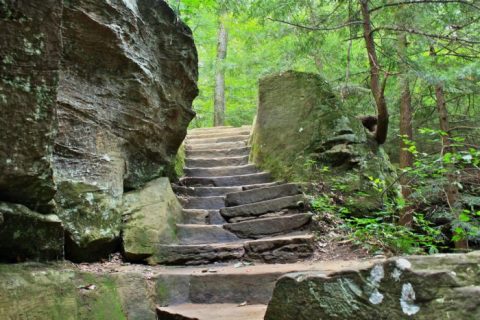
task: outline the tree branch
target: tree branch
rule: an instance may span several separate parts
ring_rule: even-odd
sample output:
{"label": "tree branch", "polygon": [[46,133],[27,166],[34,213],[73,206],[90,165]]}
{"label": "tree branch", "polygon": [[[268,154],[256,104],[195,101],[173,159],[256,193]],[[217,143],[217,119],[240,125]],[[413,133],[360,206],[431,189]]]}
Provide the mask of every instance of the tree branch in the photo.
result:
{"label": "tree branch", "polygon": [[382,27],[378,27],[372,30],[372,32],[375,32],[381,30],[385,30],[397,32],[406,32],[412,34],[414,34],[437,39],[453,41],[462,42],[470,44],[480,44],[480,41],[476,40],[466,39],[465,38],[451,37],[442,35],[426,33],[421,31],[410,28],[401,28],[393,26],[384,26]]}
{"label": "tree branch", "polygon": [[325,27],[307,26],[282,20],[272,18],[266,18],[274,22],[277,22],[289,25],[313,31],[329,31],[341,29],[348,26],[355,25],[361,25],[363,21],[354,21],[346,22],[343,24],[331,27]]}
{"label": "tree branch", "polygon": [[372,8],[370,11],[370,13],[389,7],[405,5],[420,4],[441,4],[456,3],[466,5],[474,8],[480,11],[480,7],[471,2],[462,0],[412,0],[410,1],[403,1],[391,3],[388,3],[378,7]]}

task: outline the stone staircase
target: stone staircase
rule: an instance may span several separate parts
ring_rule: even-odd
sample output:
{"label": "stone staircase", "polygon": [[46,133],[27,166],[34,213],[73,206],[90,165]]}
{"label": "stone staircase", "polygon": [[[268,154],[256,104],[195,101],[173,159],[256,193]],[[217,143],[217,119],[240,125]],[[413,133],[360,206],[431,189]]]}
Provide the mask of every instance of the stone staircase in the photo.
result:
{"label": "stone staircase", "polygon": [[[282,265],[290,271],[297,270],[292,264],[309,259],[314,253],[314,237],[309,231],[312,215],[304,210],[304,197],[298,185],[273,181],[269,173],[263,172],[248,162],[250,149],[248,145],[250,127],[218,127],[190,130],[185,143],[186,153],[185,176],[173,187],[183,207],[183,224],[177,224],[178,244],[163,245],[161,264],[172,265],[208,265],[203,271],[208,274],[197,278],[209,277],[216,285],[206,285],[201,299],[196,299],[195,294],[187,293],[188,299],[166,303],[167,307],[158,309],[159,319],[247,319],[252,320],[262,319],[275,282],[282,272],[270,271]],[[240,270],[227,278],[218,273],[215,268],[223,267],[234,268],[234,262],[240,269],[247,265],[249,272]],[[261,299],[255,298],[258,292],[262,293]],[[190,291],[195,284],[189,283]]]}
{"label": "stone staircase", "polygon": [[190,131],[186,140],[186,160],[185,175],[174,188],[183,207],[184,222],[177,225],[178,244],[162,246],[163,258],[159,263],[173,265],[192,265],[205,264],[235,260],[252,260],[270,263],[289,263],[310,257],[313,252],[313,236],[307,233],[312,214],[302,212],[303,198],[300,189],[297,185],[274,182],[269,173],[260,171],[252,164],[248,163],[250,149],[247,145],[251,127],[234,128],[230,127],[216,127],[218,128],[197,129]]}

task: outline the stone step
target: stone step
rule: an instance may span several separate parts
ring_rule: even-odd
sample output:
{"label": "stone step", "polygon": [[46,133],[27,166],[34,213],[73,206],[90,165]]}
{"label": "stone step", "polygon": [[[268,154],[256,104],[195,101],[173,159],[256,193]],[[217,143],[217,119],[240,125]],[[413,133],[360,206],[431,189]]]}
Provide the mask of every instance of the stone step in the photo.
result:
{"label": "stone step", "polygon": [[157,320],[225,320],[227,319],[232,320],[263,320],[267,307],[265,304],[239,306],[239,304],[183,304],[179,305],[166,307],[157,307]]}
{"label": "stone step", "polygon": [[215,209],[220,209],[225,207],[225,200],[224,196],[215,196],[213,197],[180,197],[178,198],[184,209],[204,209],[208,210]]}
{"label": "stone step", "polygon": [[159,245],[157,255],[148,261],[152,264],[177,265],[199,265],[230,261],[235,261],[241,259],[260,261],[268,263],[288,263],[295,262],[306,259],[312,256],[314,251],[314,239],[313,235],[296,234],[279,237],[265,238],[258,240],[245,240],[236,242],[228,243],[198,244],[192,245]]}
{"label": "stone step", "polygon": [[233,142],[211,143],[186,145],[185,150],[189,151],[210,150],[216,149],[220,150],[231,149],[242,148],[247,146],[247,142],[245,141],[235,141],[237,142]]}
{"label": "stone step", "polygon": [[240,127],[221,127],[203,128],[191,129],[193,130],[188,130],[187,135],[189,137],[205,134],[211,134],[216,133],[220,134],[235,133],[245,131],[251,131],[251,126],[244,126]]}
{"label": "stone step", "polygon": [[180,181],[181,184],[187,186],[211,186],[222,187],[239,186],[257,184],[266,183],[270,182],[272,178],[270,174],[265,172],[251,174],[243,175],[239,175],[219,177],[190,177],[182,178]]}
{"label": "stone step", "polygon": [[250,130],[246,129],[242,129],[240,130],[236,130],[232,132],[214,132],[216,131],[210,132],[202,132],[190,134],[187,137],[188,140],[203,139],[234,136],[249,136],[251,132]]}
{"label": "stone step", "polygon": [[248,164],[249,156],[235,156],[233,157],[229,157],[207,158],[186,158],[185,163],[186,167],[205,168],[219,167],[232,166],[242,166]]}
{"label": "stone step", "polygon": [[238,192],[232,193],[227,194],[226,199],[226,206],[235,206],[247,204],[269,200],[283,197],[296,195],[301,193],[301,190],[299,186],[295,184],[282,184],[279,185],[255,189],[247,191]]}
{"label": "stone step", "polygon": [[198,209],[183,209],[182,212],[182,220],[184,224],[208,224],[209,222],[209,212],[208,210]]}
{"label": "stone step", "polygon": [[269,187],[277,185],[282,184],[282,182],[275,181],[273,182],[258,184],[248,185],[242,186],[243,191],[245,191],[257,189],[262,188]]}
{"label": "stone step", "polygon": [[214,225],[222,225],[226,223],[226,221],[220,213],[220,210],[216,209],[217,210],[209,209],[211,210],[203,209],[183,209],[182,214],[183,224],[199,224],[203,225],[207,224]]}
{"label": "stone step", "polygon": [[224,196],[229,193],[239,192],[242,191],[242,187],[189,187],[174,185],[173,189],[176,194],[183,196],[201,197],[218,196]]}
{"label": "stone step", "polygon": [[200,136],[188,138],[186,139],[185,143],[187,146],[201,144],[223,143],[226,142],[247,142],[249,137],[249,134],[245,134],[241,135],[231,135],[205,138]]}
{"label": "stone step", "polygon": [[308,259],[312,257],[315,249],[315,241],[313,235],[308,234],[306,235],[293,235],[271,238],[265,238],[246,242],[244,247],[245,249],[245,255],[249,258],[254,260],[272,264],[277,263],[292,263]]}
{"label": "stone step", "polygon": [[299,214],[285,215],[274,217],[263,218],[244,221],[242,222],[225,224],[223,227],[241,238],[251,238],[255,239],[289,233],[297,230],[308,225],[313,215],[309,213],[301,213]]}
{"label": "stone step", "polygon": [[257,173],[258,171],[254,165],[248,164],[249,165],[235,166],[222,167],[206,168],[185,168],[184,170],[185,176],[192,177],[209,177],[228,176],[250,174]]}
{"label": "stone step", "polygon": [[220,226],[212,225],[184,224],[177,224],[177,234],[180,244],[189,245],[207,244],[236,242],[240,239],[234,234],[225,229]]}
{"label": "stone step", "polygon": [[249,156],[251,147],[239,147],[241,148],[224,149],[220,149],[198,150],[187,150],[186,153],[187,158],[207,158],[228,157],[245,156]]}
{"label": "stone step", "polygon": [[221,214],[228,220],[232,218],[239,217],[259,216],[271,212],[277,212],[283,209],[291,208],[295,208],[300,207],[304,200],[302,195],[291,196],[285,197],[253,203],[244,205],[232,207],[227,207],[220,210]]}
{"label": "stone step", "polygon": [[158,245],[158,255],[148,262],[152,264],[175,265],[197,265],[208,264],[216,262],[233,261],[240,259],[245,255],[245,251],[243,243],[230,243],[226,244],[222,243],[221,244],[183,245]]}

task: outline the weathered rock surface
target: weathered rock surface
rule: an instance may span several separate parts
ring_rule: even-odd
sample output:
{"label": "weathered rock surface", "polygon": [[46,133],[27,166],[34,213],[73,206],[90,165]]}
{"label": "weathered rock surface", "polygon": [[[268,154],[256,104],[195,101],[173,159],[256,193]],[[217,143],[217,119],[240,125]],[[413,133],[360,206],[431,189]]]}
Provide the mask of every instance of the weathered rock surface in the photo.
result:
{"label": "weathered rock surface", "polygon": [[229,206],[235,206],[247,204],[269,200],[277,198],[289,196],[293,196],[301,193],[299,186],[294,184],[282,184],[280,185],[256,189],[247,191],[239,192],[234,192],[227,194],[226,199],[226,204]]}
{"label": "weathered rock surface", "polygon": [[224,228],[242,238],[253,238],[253,239],[292,232],[305,226],[311,221],[312,215],[308,213],[301,213],[299,214],[285,215],[281,216],[249,220],[241,222],[225,224]]}
{"label": "weathered rock surface", "polygon": [[139,189],[149,181],[171,173],[175,155],[185,135],[188,124],[194,115],[190,105],[197,94],[197,55],[191,32],[177,17],[164,1],[152,0],[110,1],[77,0],[73,1],[47,0],[38,5],[28,1],[5,0],[0,2],[0,41],[3,45],[0,49],[0,134],[2,138],[0,145],[0,200],[22,204],[46,214],[55,213],[63,220],[67,233],[67,257],[78,260],[103,256],[118,244],[121,222],[121,201],[124,190]]}
{"label": "weathered rock surface", "polygon": [[182,222],[182,208],[171,188],[170,183],[168,178],[160,178],[149,183],[141,190],[129,192],[124,195],[124,210],[123,214],[125,222],[123,232],[123,249],[126,258],[133,261],[140,261],[145,259],[154,254],[158,244],[171,244],[177,242],[177,230],[176,223]]}
{"label": "weathered rock surface", "polygon": [[28,259],[37,260],[61,260],[64,256],[64,230],[61,220],[55,215],[43,215],[32,211],[23,205],[4,203],[0,201],[0,261],[9,262],[20,262]]}
{"label": "weathered rock surface", "polygon": [[252,134],[251,143],[252,147],[251,160],[264,170],[271,172],[275,179],[297,180],[306,181],[311,173],[308,168],[312,168],[318,174],[318,168],[325,168],[320,179],[328,186],[341,186],[345,196],[345,206],[354,214],[366,214],[380,206],[380,192],[375,191],[369,178],[379,179],[389,185],[395,180],[395,172],[382,148],[377,145],[366,131],[359,120],[347,114],[333,93],[328,83],[319,75],[291,71],[266,77],[260,81],[258,111]]}
{"label": "weathered rock surface", "polygon": [[0,64],[0,173],[0,201],[5,201],[23,204],[34,210],[49,211],[48,204],[55,194],[52,164],[52,158],[56,128],[56,102],[62,46],[61,31],[62,9],[62,0],[46,0],[39,6],[30,1],[5,0],[0,2]]}
{"label": "weathered rock surface", "polygon": [[271,212],[275,212],[280,211],[287,208],[295,208],[302,205],[304,199],[303,195],[296,195],[284,197],[253,203],[238,206],[228,207],[224,208],[220,210],[221,214],[228,219],[239,217],[243,217],[258,216]]}
{"label": "weathered rock surface", "polygon": [[354,319],[364,320],[377,319],[450,319],[479,319],[480,313],[480,254],[477,252],[469,254],[422,256],[416,256],[401,258],[393,258],[370,267],[349,268],[328,274],[322,271],[315,271],[295,273],[285,276],[278,281],[265,318],[267,320]]}
{"label": "weathered rock surface", "polygon": [[0,314],[3,319],[76,319],[82,320],[93,319],[139,319],[152,320],[156,319],[154,311],[153,303],[148,300],[149,296],[146,287],[146,281],[141,274],[133,275],[125,274],[113,275],[80,272],[68,265],[58,265],[46,267],[39,265],[0,265]]}

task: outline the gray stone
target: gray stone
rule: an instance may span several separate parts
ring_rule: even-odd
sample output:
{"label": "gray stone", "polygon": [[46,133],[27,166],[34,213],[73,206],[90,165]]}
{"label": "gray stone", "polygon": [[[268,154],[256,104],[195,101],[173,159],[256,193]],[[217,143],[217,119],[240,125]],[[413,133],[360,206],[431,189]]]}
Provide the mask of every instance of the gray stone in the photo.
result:
{"label": "gray stone", "polygon": [[201,225],[191,224],[193,225],[178,224],[177,227],[178,238],[180,244],[186,244],[190,245],[203,244],[222,243],[235,242],[239,240],[236,235],[224,229],[220,226],[214,225]]}
{"label": "gray stone", "polygon": [[245,252],[243,244],[233,243],[235,244],[220,244],[198,245],[159,245],[154,256],[148,258],[148,262],[151,264],[179,265],[198,265],[231,260],[235,260],[241,258]]}
{"label": "gray stone", "polygon": [[256,184],[260,184],[267,183],[271,181],[271,174],[264,172],[249,174],[232,176],[216,177],[200,177],[192,178],[188,177],[181,179],[181,183],[187,186],[212,186],[221,187],[240,186]]}
{"label": "gray stone", "polygon": [[250,164],[249,165],[235,166],[226,167],[204,168],[185,168],[185,175],[191,177],[195,177],[218,176],[229,176],[249,174],[257,173],[258,171],[254,165]]}
{"label": "gray stone", "polygon": [[250,216],[259,216],[271,212],[276,212],[286,208],[294,208],[298,207],[302,205],[304,200],[303,195],[296,195],[294,196],[284,197],[255,203],[232,207],[229,207],[221,209],[221,214],[228,219],[237,217]]}
{"label": "gray stone", "polygon": [[238,192],[242,191],[242,187],[239,186],[235,187],[191,187],[177,186],[173,186],[173,190],[178,194],[182,196],[204,197],[215,196],[224,196],[228,193]]}
{"label": "gray stone", "polygon": [[313,235],[301,235],[297,236],[289,236],[249,241],[245,243],[245,256],[254,260],[259,260],[266,263],[294,263],[312,257],[315,249],[314,239]]}
{"label": "gray stone", "polygon": [[314,271],[295,273],[282,277],[277,284],[265,318],[267,320],[352,319],[366,320],[375,319],[417,319],[421,320],[454,318],[459,319],[478,319],[480,315],[480,307],[478,303],[480,296],[480,254],[476,252],[469,254],[400,257],[392,258],[384,262],[378,262],[372,267],[351,267],[328,274]]}
{"label": "gray stone", "polygon": [[186,152],[189,157],[194,158],[201,158],[224,157],[248,156],[250,153],[250,147],[240,147],[242,148],[225,149],[221,149],[199,150],[191,150]]}
{"label": "gray stone", "polygon": [[225,207],[225,196],[215,196],[213,197],[179,197],[180,202],[185,209],[198,209],[213,210],[220,209]]}
{"label": "gray stone", "polygon": [[285,184],[281,185],[262,188],[255,189],[253,190],[227,194],[226,198],[226,202],[227,206],[235,206],[263,201],[283,197],[296,195],[301,193],[300,186],[293,184]]}
{"label": "gray stone", "polygon": [[[190,168],[207,168],[227,166],[231,166],[248,165],[248,155],[245,156],[235,156],[227,157],[205,158],[192,158],[188,157],[186,160],[186,166]],[[210,150],[209,148],[209,152],[213,152]]]}
{"label": "gray stone", "polygon": [[283,234],[297,230],[305,226],[310,222],[312,215],[308,213],[300,213],[302,214],[285,215],[276,217],[262,218],[256,219],[235,223],[231,223],[224,225],[224,228],[242,238],[262,238],[268,236]]}

